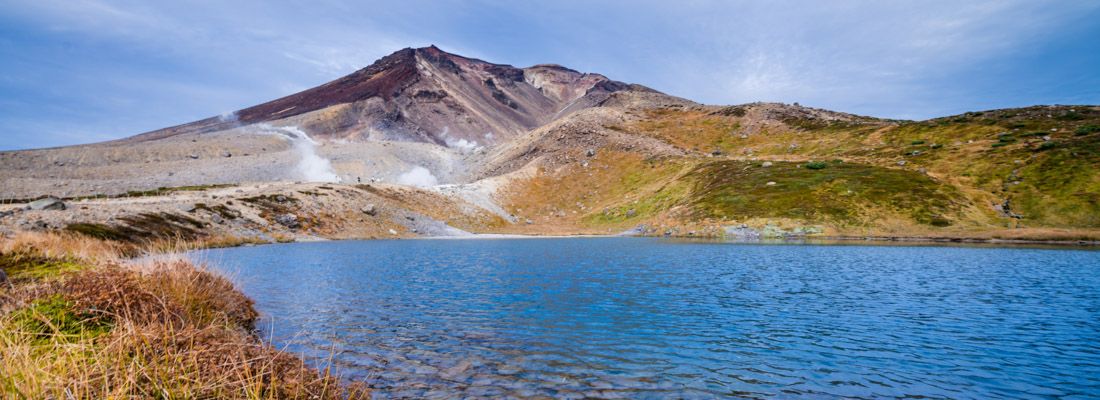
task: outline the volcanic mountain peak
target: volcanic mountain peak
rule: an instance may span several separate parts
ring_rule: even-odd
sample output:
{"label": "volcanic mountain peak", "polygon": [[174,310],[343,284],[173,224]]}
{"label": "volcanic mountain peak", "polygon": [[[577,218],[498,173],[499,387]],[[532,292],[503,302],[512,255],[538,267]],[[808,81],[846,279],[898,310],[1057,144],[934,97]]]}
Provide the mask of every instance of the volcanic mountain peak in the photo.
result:
{"label": "volcanic mountain peak", "polygon": [[376,139],[429,142],[444,145],[456,141],[486,145],[510,138],[581,109],[599,104],[612,92],[631,89],[630,85],[612,81],[603,75],[583,73],[556,65],[538,65],[523,69],[448,53],[434,46],[402,49],[380,59],[367,67],[317,87],[235,112],[232,117],[215,117],[143,134],[130,139],[138,141],[152,140],[188,133],[206,133],[259,123],[296,125],[317,138],[358,141]]}

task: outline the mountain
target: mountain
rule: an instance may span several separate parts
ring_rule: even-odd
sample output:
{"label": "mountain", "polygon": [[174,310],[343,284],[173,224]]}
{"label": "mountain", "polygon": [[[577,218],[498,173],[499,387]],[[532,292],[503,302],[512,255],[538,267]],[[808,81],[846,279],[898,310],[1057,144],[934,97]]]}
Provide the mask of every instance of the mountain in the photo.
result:
{"label": "mountain", "polygon": [[[400,50],[363,69],[323,85],[232,113],[100,144],[0,153],[0,183],[9,199],[22,200],[48,195],[72,198],[155,191],[156,200],[99,201],[65,217],[47,213],[0,219],[0,230],[36,225],[32,218],[61,218],[46,225],[63,226],[78,221],[144,221],[114,227],[125,232],[162,232],[151,227],[178,217],[177,206],[211,221],[202,226],[227,234],[345,237],[446,232],[445,225],[480,232],[552,234],[633,232],[654,235],[743,237],[801,235],[1100,240],[1100,106],[1042,106],[975,112],[924,121],[889,120],[790,104],[704,105],[598,75],[549,64],[520,68],[450,54],[434,47]],[[361,217],[368,205],[384,207],[387,223]],[[289,211],[310,222],[289,227],[274,218]]]}
{"label": "mountain", "polygon": [[219,116],[134,136],[131,141],[155,140],[188,133],[201,133],[230,129],[237,126],[278,121],[296,125],[322,138],[356,141],[383,140],[419,141],[444,145],[464,140],[475,145],[495,144],[579,110],[599,104],[612,93],[632,87],[597,74],[583,73],[556,65],[537,65],[525,69],[454,55],[432,46],[418,49],[405,48],[381,59],[370,66],[320,86],[235,112],[229,116]]}

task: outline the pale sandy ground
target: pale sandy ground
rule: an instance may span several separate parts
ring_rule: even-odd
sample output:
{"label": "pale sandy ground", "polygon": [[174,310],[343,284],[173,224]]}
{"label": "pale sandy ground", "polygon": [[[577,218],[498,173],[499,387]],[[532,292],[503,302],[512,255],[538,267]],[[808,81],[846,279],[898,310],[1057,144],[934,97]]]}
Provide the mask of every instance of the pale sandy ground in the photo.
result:
{"label": "pale sandy ground", "polygon": [[[67,202],[67,210],[26,210],[24,204],[0,206],[0,212],[14,212],[0,219],[0,233],[7,234],[25,230],[62,229],[71,224],[82,223],[125,224],[124,218],[147,214],[166,213],[188,217],[202,222],[205,226],[202,230],[210,235],[260,239],[264,241],[437,236],[468,236],[470,231],[482,231],[493,225],[508,223],[495,213],[460,199],[430,190],[390,184],[353,185],[318,183],[268,182],[136,198],[90,199]],[[287,227],[277,222],[274,214],[247,199],[259,196],[281,196],[296,200],[285,203],[303,226],[297,228]],[[217,212],[200,207],[196,208],[197,203],[213,209],[223,208],[240,217],[227,219]],[[363,211],[374,204],[375,216]]]}

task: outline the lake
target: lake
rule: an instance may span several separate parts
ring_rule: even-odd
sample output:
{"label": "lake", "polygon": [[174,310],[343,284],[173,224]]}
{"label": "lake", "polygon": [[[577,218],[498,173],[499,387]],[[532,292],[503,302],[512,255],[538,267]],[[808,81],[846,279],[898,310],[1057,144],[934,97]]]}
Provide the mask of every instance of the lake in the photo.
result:
{"label": "lake", "polygon": [[344,378],[368,381],[376,398],[527,397],[577,398],[854,397],[1009,398],[1095,398],[1100,396],[1100,252],[1084,249],[997,248],[987,247],[739,244],[632,238],[566,238],[552,239],[382,240],[282,244],[203,251],[194,255],[229,275],[255,302],[263,316],[258,326],[265,340],[320,365],[332,365]]}

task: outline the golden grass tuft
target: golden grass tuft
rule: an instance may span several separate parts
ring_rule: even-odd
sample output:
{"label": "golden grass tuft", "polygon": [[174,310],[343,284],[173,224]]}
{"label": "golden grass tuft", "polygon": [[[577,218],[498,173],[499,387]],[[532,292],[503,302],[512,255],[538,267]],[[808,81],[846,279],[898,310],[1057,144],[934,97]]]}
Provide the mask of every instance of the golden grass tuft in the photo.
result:
{"label": "golden grass tuft", "polygon": [[137,264],[126,260],[127,247],[75,235],[23,234],[0,243],[4,259],[15,253],[32,260],[62,260],[83,266],[48,279],[22,279],[0,288],[0,391],[4,398],[56,398],[60,399],[143,398],[328,399],[369,397],[369,392],[361,386],[345,384],[327,371],[317,371],[296,357],[263,344],[252,332],[257,315],[251,300],[235,289],[229,280],[182,259],[151,259]]}

